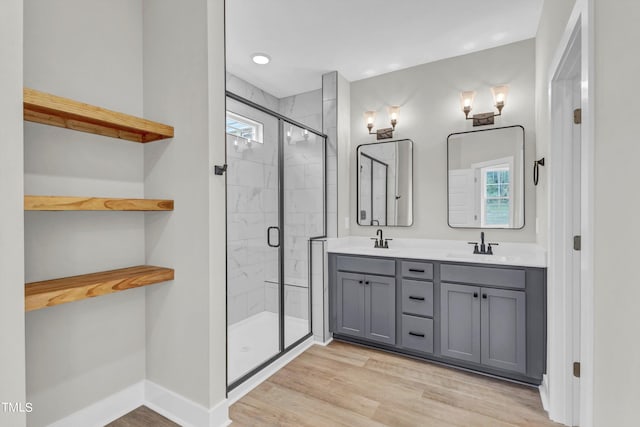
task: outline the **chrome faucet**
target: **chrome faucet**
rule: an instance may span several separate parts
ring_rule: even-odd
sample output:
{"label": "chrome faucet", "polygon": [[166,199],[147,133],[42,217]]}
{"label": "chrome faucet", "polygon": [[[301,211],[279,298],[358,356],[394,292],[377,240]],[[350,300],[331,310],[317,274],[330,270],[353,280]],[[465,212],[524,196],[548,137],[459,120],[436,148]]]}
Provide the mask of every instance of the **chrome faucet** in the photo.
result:
{"label": "chrome faucet", "polygon": [[485,233],[481,231],[481,238],[480,247],[478,242],[468,242],[468,244],[474,245],[473,255],[474,254],[489,255],[493,255],[493,251],[492,246],[498,246],[498,243],[489,243],[485,245]]}

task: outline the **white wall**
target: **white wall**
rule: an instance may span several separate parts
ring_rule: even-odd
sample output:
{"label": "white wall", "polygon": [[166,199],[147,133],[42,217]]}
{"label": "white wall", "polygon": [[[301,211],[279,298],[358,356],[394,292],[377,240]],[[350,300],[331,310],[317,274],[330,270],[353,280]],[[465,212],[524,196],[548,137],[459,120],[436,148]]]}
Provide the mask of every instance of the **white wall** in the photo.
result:
{"label": "white wall", "polygon": [[[29,426],[46,425],[143,379],[145,366],[145,345],[144,290],[140,289],[31,312],[26,315],[27,367],[27,398],[33,402],[34,410],[29,416]],[[29,87],[136,115],[142,115],[142,5],[140,0],[117,0],[106,2],[95,0],[26,0],[24,6],[24,84]],[[143,146],[139,144],[41,125],[26,123],[25,128],[25,192],[29,194],[131,197],[143,197]],[[25,231],[26,281],[34,281],[145,264],[144,214],[84,212],[54,213],[30,212],[25,215]]]}
{"label": "white wall", "polygon": [[[375,136],[367,134],[363,113],[368,110],[377,110],[376,128],[389,127],[386,107],[390,105],[402,106],[394,139],[412,138],[414,145],[414,225],[407,228],[391,228],[386,232],[392,237],[407,237],[470,240],[478,237],[479,230],[465,230],[448,228],[447,220],[447,137],[450,133],[472,130],[471,120],[465,121],[459,102],[459,92],[463,90],[477,90],[474,113],[493,111],[493,103],[490,87],[503,83],[510,84],[510,92],[502,117],[496,118],[496,127],[521,124],[525,129],[525,163],[532,163],[535,151],[534,98],[535,66],[534,39],[462,56],[426,64],[351,83],[351,144],[349,160],[349,188],[341,187],[340,192],[356,189],[356,146],[375,141]],[[525,173],[525,195],[526,199],[525,226],[522,230],[489,230],[489,239],[494,241],[535,242],[535,217],[536,207],[535,192],[530,176]],[[356,221],[356,199],[352,196],[350,207],[351,235],[371,236],[376,228],[357,226]]]}
{"label": "white wall", "polygon": [[[2,327],[2,350],[0,350],[0,402],[26,403],[25,380],[25,340],[24,307],[23,194],[23,112],[22,107],[23,61],[22,45],[23,39],[23,7],[22,0],[4,0],[0,9],[0,81],[0,148],[0,193],[2,197],[0,213],[0,323]],[[0,426],[20,427],[26,425],[25,413],[7,413],[0,410]]]}
{"label": "white wall", "polygon": [[[565,30],[569,16],[576,0],[546,0],[544,2],[535,42],[536,62],[536,90],[535,94],[536,114],[536,159],[548,156],[551,134],[549,116],[550,112],[549,105],[549,92],[548,83],[551,63],[558,47],[559,41]],[[545,247],[547,243],[548,223],[548,169],[541,167],[539,184],[536,188],[536,216],[539,221],[537,233],[537,241]]]}
{"label": "white wall", "polygon": [[632,46],[633,41],[640,40],[640,3],[631,0],[617,1],[595,0],[595,154],[594,271],[595,331],[594,426],[637,427],[640,416],[640,344],[638,329],[638,302],[640,298],[640,275],[636,267],[640,226],[637,215],[640,210],[640,198],[638,194],[640,147],[637,136],[637,112],[625,106],[634,105],[636,99],[635,90],[640,72],[640,59]]}
{"label": "white wall", "polygon": [[146,197],[162,196],[175,199],[175,211],[168,215],[150,215],[146,217],[146,257],[148,263],[175,267],[175,282],[147,289],[146,314],[146,376],[150,380],[208,408],[223,400],[226,388],[225,373],[225,212],[224,177],[213,175],[213,164],[223,164],[225,145],[224,125],[223,0],[195,0],[187,3],[168,0],[144,1],[144,112],[146,116],[171,124],[175,127],[175,136],[172,140],[148,144],[144,152],[144,189]]}

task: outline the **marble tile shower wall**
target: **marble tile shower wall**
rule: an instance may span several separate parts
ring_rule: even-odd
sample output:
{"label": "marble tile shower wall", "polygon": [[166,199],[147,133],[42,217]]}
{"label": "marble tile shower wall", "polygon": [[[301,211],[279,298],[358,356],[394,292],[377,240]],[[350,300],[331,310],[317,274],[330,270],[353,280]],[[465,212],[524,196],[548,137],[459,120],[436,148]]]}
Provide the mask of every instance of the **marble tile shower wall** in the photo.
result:
{"label": "marble tile shower wall", "polygon": [[265,284],[269,277],[274,277],[277,273],[277,250],[266,245],[266,229],[271,225],[277,225],[278,221],[277,209],[278,187],[277,169],[275,163],[277,158],[274,144],[261,144],[240,152],[235,150],[233,143],[234,137],[227,136],[227,152],[229,167],[227,177],[227,241],[228,273],[228,323],[233,324],[265,310],[266,300]]}
{"label": "marble tile shower wall", "polygon": [[323,133],[327,135],[327,237],[338,237],[337,213],[338,209],[337,173],[337,131],[338,119],[337,115],[338,81],[338,72],[333,72],[327,73],[322,76],[322,118],[323,116],[322,129]]}
{"label": "marble tile shower wall", "polygon": [[[277,250],[266,245],[266,227],[278,224],[278,195],[277,158],[274,143],[270,150],[266,145],[239,152],[234,149],[232,139],[228,138],[227,145],[229,168],[227,179],[228,221],[228,276],[229,284],[228,307],[228,324],[234,324],[262,311],[278,312],[279,302]],[[323,234],[323,185],[322,151],[320,141],[311,136],[308,142],[302,142],[286,145],[284,150],[285,238],[283,242],[285,250],[285,315],[305,319],[309,318],[308,295],[308,238]],[[322,129],[322,91],[319,90],[279,99],[232,75],[227,72],[227,89],[237,94],[317,130]],[[265,123],[265,135],[272,134],[277,121]],[[293,136],[301,135],[301,130],[293,127]],[[237,113],[251,117],[247,108]]]}

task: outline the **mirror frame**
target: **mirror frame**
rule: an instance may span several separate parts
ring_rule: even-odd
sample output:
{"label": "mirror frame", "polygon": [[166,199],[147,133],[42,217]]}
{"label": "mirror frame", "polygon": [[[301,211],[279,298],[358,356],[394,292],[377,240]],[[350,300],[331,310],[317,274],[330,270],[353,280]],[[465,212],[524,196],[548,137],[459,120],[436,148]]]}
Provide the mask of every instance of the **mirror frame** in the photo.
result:
{"label": "mirror frame", "polygon": [[[450,228],[455,229],[489,230],[522,230],[526,224],[526,176],[525,172],[526,166],[526,134],[524,126],[520,125],[510,125],[512,126],[495,127],[484,129],[452,133],[447,136],[447,154],[446,171],[447,185],[446,189],[447,197],[447,224]],[[511,227],[507,228],[503,227],[455,227],[451,226],[450,221],[449,209],[450,205],[449,182],[449,167],[450,155],[449,140],[452,136],[473,133],[504,129],[508,129],[509,128],[521,128],[522,132],[522,155],[523,159],[522,172],[523,191],[522,201],[523,205],[522,209],[523,211],[522,226],[518,227]]]}
{"label": "mirror frame", "polygon": [[[413,140],[406,138],[401,139],[360,144],[356,148],[356,166],[355,170],[356,178],[356,225],[363,227],[413,227],[415,215],[414,212],[414,171]],[[378,145],[386,143],[393,143],[402,142],[407,140],[410,144],[411,150],[411,175],[410,179],[412,184],[411,189],[411,222],[406,225],[388,225],[382,226],[366,224],[360,224],[359,219],[360,189],[359,181],[360,161],[360,151],[361,147],[373,145]]]}

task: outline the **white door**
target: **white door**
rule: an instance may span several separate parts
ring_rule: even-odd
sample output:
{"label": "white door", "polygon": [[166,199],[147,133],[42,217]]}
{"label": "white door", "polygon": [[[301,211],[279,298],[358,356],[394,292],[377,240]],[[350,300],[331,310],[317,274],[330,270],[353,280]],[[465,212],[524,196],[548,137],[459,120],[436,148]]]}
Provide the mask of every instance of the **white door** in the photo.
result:
{"label": "white door", "polygon": [[473,169],[459,169],[449,171],[449,225],[460,227],[477,227],[480,220],[476,204],[476,182],[477,180]]}

